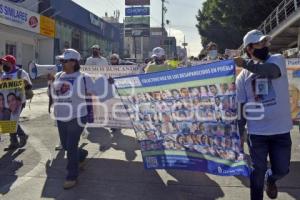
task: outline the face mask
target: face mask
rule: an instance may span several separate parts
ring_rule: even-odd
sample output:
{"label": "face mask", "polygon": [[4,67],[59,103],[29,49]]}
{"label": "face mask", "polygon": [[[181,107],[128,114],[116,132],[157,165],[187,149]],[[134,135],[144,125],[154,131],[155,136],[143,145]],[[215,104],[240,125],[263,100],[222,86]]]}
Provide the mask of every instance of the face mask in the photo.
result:
{"label": "face mask", "polygon": [[255,49],[253,53],[253,55],[257,58],[261,60],[266,60],[268,58],[269,52],[269,48],[267,47],[265,47],[261,49]]}
{"label": "face mask", "polygon": [[210,50],[208,53],[208,57],[211,59],[216,59],[218,54],[217,50]]}
{"label": "face mask", "polygon": [[164,60],[157,58],[155,59],[155,63],[159,65],[164,63]]}
{"label": "face mask", "polygon": [[97,51],[93,51],[92,53],[94,57],[97,57],[98,56],[98,52]]}
{"label": "face mask", "polygon": [[12,71],[11,70],[10,66],[6,65],[3,65],[3,71],[8,72]]}

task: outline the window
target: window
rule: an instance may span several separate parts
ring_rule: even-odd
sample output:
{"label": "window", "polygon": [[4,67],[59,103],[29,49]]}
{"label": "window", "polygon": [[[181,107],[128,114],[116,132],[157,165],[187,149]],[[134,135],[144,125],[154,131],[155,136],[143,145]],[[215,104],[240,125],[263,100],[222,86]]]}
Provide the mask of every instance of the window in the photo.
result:
{"label": "window", "polygon": [[16,57],[16,52],[17,54],[16,49],[17,51],[16,44],[8,43],[6,43],[6,44],[5,49],[6,55],[12,55]]}

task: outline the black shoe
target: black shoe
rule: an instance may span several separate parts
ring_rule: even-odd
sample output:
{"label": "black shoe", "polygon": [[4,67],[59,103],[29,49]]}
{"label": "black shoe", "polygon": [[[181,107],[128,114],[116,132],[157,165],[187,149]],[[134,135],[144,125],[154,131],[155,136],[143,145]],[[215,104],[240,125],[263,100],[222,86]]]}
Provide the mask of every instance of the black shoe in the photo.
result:
{"label": "black shoe", "polygon": [[272,182],[267,181],[266,187],[266,191],[267,195],[270,199],[276,199],[278,195],[278,191],[275,181],[274,183]]}
{"label": "black shoe", "polygon": [[25,146],[27,142],[28,136],[29,135],[23,135],[25,136],[20,136],[20,142],[19,147],[21,147],[21,148]]}
{"label": "black shoe", "polygon": [[6,151],[10,151],[15,150],[19,148],[19,144],[17,143],[11,143],[8,147],[3,150]]}

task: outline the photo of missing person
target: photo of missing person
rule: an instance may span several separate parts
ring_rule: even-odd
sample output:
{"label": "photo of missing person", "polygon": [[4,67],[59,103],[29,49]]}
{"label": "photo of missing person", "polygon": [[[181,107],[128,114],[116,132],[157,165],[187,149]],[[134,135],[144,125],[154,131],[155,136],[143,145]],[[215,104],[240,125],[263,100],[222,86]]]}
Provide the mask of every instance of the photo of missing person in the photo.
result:
{"label": "photo of missing person", "polygon": [[172,122],[172,118],[170,114],[164,113],[162,113],[162,118],[161,131],[163,135],[169,134],[175,132]]}
{"label": "photo of missing person", "polygon": [[208,97],[209,95],[208,87],[206,86],[200,86],[200,93],[201,97]]}
{"label": "photo of missing person", "polygon": [[181,88],[180,91],[180,96],[183,98],[189,98],[190,97],[189,90],[186,88]]}
{"label": "photo of missing person", "polygon": [[10,116],[11,114],[9,109],[5,107],[5,98],[3,94],[4,93],[0,93],[0,121],[4,120],[2,121],[10,120]]}
{"label": "photo of missing person", "polygon": [[11,113],[10,120],[17,121],[19,118],[22,108],[22,99],[14,93],[10,93],[7,95],[7,99],[8,109],[9,109]]}
{"label": "photo of missing person", "polygon": [[229,95],[230,93],[229,88],[227,83],[221,83],[220,86],[220,91],[222,95]]}
{"label": "photo of missing person", "polygon": [[180,99],[181,96],[180,95],[179,91],[177,89],[173,89],[172,91],[171,89],[171,92],[173,99]]}
{"label": "photo of missing person", "polygon": [[219,92],[218,93],[218,89],[216,85],[209,85],[210,96],[217,96]]}
{"label": "photo of missing person", "polygon": [[155,91],[157,92],[152,92],[151,95],[155,102],[156,101],[161,101],[162,99],[162,95],[160,91]]}
{"label": "photo of missing person", "polygon": [[189,92],[191,97],[196,98],[200,98],[201,97],[199,89],[195,87],[196,88],[189,88]]}
{"label": "photo of missing person", "polygon": [[161,95],[163,100],[171,100],[172,98],[172,94],[169,90],[165,90],[161,92],[163,93]]}

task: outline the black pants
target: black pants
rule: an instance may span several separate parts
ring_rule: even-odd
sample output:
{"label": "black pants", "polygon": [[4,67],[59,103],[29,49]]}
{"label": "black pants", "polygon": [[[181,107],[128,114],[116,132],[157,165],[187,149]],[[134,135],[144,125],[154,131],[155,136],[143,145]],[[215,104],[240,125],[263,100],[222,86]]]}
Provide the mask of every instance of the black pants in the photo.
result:
{"label": "black pants", "polygon": [[274,135],[270,136],[250,135],[248,137],[248,143],[251,157],[253,164],[254,169],[250,177],[251,199],[254,200],[263,200],[264,184],[264,180],[268,165],[267,158],[269,154],[272,174],[267,180],[271,182],[275,182],[283,177],[289,173],[289,169],[291,156],[291,147],[292,143],[291,140],[290,133],[286,133],[284,134]]}
{"label": "black pants", "polygon": [[17,132],[15,133],[10,133],[10,143],[13,144],[18,144],[18,140],[17,135],[19,138],[24,137],[25,137],[26,134],[25,133],[19,124],[18,123]]}
{"label": "black pants", "polygon": [[[26,134],[25,133],[19,124],[18,124],[17,128],[17,132],[15,133],[10,133],[10,143],[13,144],[18,144],[18,141],[17,136],[19,136],[19,138],[24,137],[25,137]],[[22,103],[22,105],[20,114],[21,116],[22,110],[25,108],[26,104],[27,103]]]}

